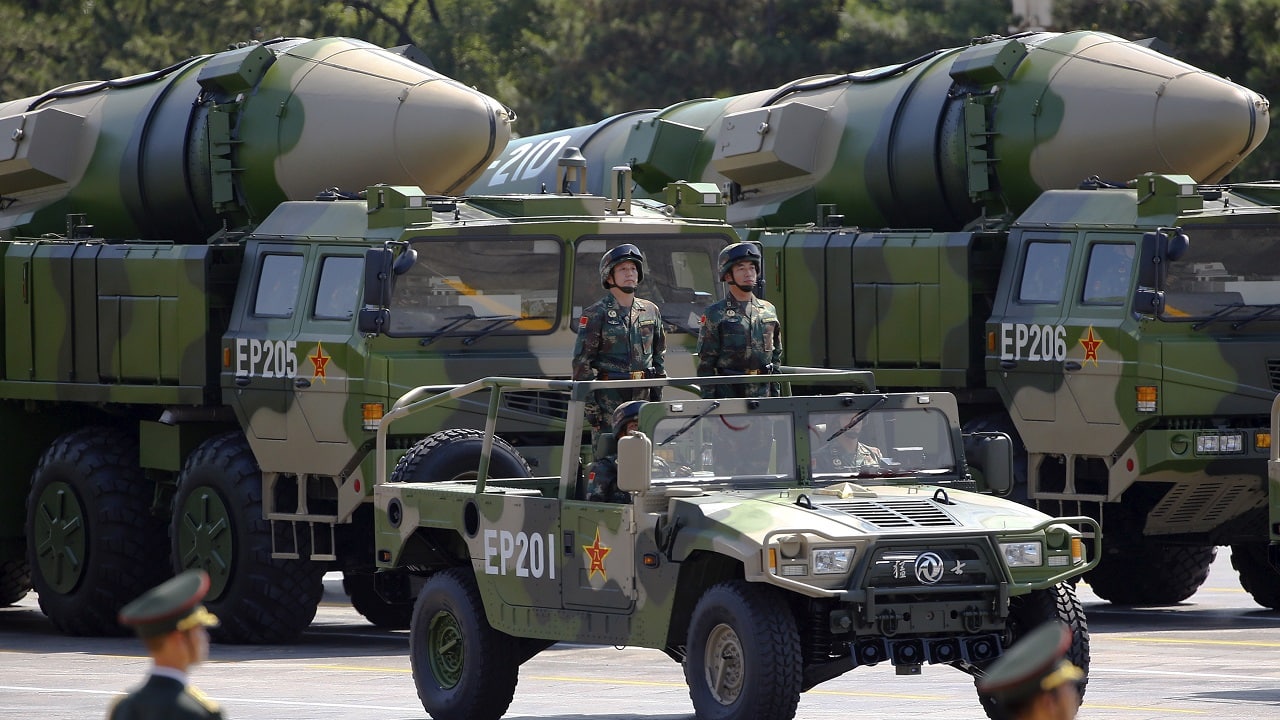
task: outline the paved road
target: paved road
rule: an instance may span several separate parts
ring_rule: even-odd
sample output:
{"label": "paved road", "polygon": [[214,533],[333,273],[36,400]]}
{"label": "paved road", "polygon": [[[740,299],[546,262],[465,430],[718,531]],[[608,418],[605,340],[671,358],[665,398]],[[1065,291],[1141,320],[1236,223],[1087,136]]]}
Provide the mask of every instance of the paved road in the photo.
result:
{"label": "paved road", "polygon": [[[1188,602],[1172,607],[1137,611],[1103,604],[1082,585],[1092,636],[1093,670],[1085,705],[1078,716],[1085,720],[1141,720],[1161,718],[1280,719],[1280,614],[1262,610],[1241,590],[1223,548],[1204,587]],[[395,720],[427,717],[416,697],[407,654],[407,633],[377,631],[341,602],[340,578],[330,575],[325,602],[313,626],[296,645],[247,647],[214,645],[211,662],[194,673],[198,685],[222,702],[230,719],[310,720],[324,718]],[[0,718],[101,718],[112,695],[139,681],[148,663],[135,640],[68,638],[57,634],[39,612],[32,595],[17,606],[0,610]],[[508,717],[517,720],[689,720],[693,713],[679,666],[657,651],[557,645],[526,664]],[[900,720],[914,716],[967,720],[984,719],[968,677],[951,669],[926,666],[921,677],[897,677],[888,666],[856,670],[802,696],[798,719]]]}

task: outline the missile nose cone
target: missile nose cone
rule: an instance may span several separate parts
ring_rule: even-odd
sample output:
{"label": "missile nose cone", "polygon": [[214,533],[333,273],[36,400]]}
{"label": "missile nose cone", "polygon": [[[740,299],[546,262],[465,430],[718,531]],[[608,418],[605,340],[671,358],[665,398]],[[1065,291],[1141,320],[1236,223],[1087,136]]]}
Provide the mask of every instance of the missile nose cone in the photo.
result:
{"label": "missile nose cone", "polygon": [[1269,103],[1263,96],[1214,75],[1197,72],[1184,74],[1174,78],[1166,85],[1157,102],[1155,114],[1155,141],[1162,157],[1168,165],[1203,182],[1218,182],[1261,142],[1269,129]]}
{"label": "missile nose cone", "polygon": [[404,90],[394,122],[394,146],[401,168],[425,191],[430,193],[455,194],[462,192],[506,145],[510,138],[510,113],[491,98],[455,82],[440,78],[422,82]]}

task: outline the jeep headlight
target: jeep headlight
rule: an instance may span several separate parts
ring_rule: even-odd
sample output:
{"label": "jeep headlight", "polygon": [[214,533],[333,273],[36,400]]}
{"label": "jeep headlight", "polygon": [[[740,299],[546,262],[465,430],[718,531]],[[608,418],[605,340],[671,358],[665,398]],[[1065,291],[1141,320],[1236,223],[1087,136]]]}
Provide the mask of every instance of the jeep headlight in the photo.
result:
{"label": "jeep headlight", "polygon": [[812,567],[815,575],[832,574],[842,574],[848,572],[855,555],[855,548],[822,548],[813,550],[812,557]]}
{"label": "jeep headlight", "polygon": [[1043,562],[1043,548],[1041,543],[1037,541],[1019,542],[999,543],[1006,564],[1010,567],[1031,567],[1040,566]]}

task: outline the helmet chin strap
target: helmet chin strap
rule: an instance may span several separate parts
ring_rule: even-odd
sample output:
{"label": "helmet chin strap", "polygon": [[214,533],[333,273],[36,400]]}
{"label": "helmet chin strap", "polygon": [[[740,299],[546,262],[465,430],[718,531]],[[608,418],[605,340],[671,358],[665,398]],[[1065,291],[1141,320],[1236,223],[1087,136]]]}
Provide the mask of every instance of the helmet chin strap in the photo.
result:
{"label": "helmet chin strap", "polygon": [[741,291],[746,293],[750,293],[754,291],[755,285],[745,285],[731,282],[729,283]]}
{"label": "helmet chin strap", "polygon": [[634,294],[638,288],[635,286],[630,287],[615,285],[621,292],[628,294]]}

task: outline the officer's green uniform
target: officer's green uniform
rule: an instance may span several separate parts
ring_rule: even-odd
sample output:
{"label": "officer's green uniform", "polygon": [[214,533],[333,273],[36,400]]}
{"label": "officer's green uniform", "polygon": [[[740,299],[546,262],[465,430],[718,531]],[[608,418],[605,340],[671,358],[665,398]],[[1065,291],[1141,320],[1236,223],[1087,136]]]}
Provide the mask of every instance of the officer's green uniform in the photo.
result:
{"label": "officer's green uniform", "polygon": [[[208,592],[210,580],[203,570],[188,570],[150,590],[122,608],[118,618],[120,623],[134,628],[141,639],[156,637],[179,630],[188,630],[202,625],[207,627],[216,626],[218,620],[199,603]],[[153,667],[148,680],[140,687],[114,701],[108,713],[109,720],[195,720],[224,718],[218,704],[188,683],[184,673],[173,668]]]}
{"label": "officer's green uniform", "polygon": [[[573,380],[641,379],[647,376],[664,377],[665,334],[659,309],[653,302],[634,297],[629,311],[619,307],[611,293],[584,310],[580,320],[573,361]],[[627,391],[611,390],[596,391],[586,404],[586,420],[598,431],[607,429],[614,411],[618,405],[629,400],[648,400],[650,394],[648,389]]]}
{"label": "officer's green uniform", "polygon": [[1056,620],[1042,624],[1020,639],[988,668],[984,676],[977,681],[977,689],[980,694],[994,701],[1007,717],[1016,718],[1039,694],[1053,691],[1066,682],[1078,682],[1084,678],[1084,671],[1065,658],[1072,645],[1072,630],[1065,624]]}

